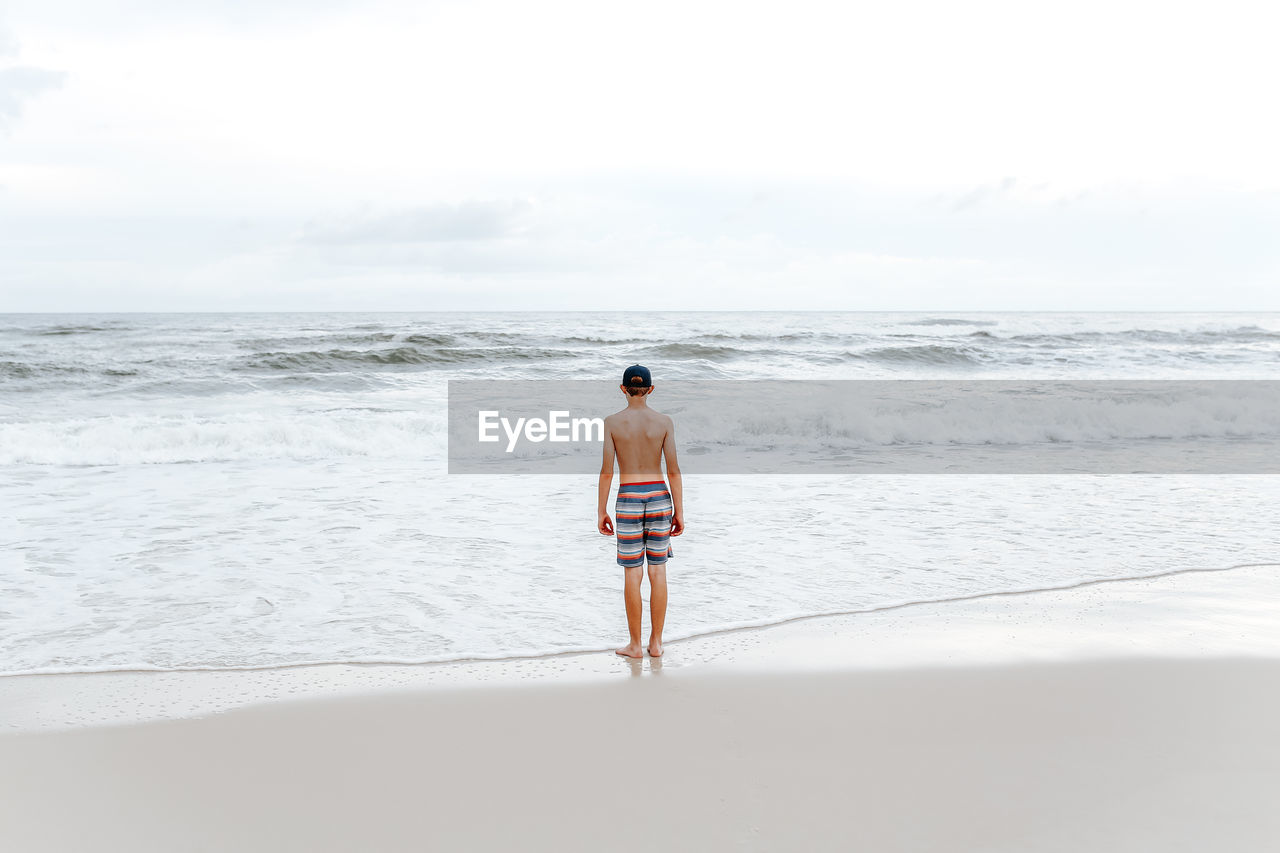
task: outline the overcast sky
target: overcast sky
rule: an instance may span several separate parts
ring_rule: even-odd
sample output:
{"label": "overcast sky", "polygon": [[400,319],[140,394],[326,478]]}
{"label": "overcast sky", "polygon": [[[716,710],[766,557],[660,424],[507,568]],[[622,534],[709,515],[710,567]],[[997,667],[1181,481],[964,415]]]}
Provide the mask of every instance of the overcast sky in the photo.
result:
{"label": "overcast sky", "polygon": [[0,311],[565,309],[1280,310],[1280,112],[1275,109],[1277,19],[1263,3],[850,3],[646,2],[216,2],[9,0],[0,7]]}

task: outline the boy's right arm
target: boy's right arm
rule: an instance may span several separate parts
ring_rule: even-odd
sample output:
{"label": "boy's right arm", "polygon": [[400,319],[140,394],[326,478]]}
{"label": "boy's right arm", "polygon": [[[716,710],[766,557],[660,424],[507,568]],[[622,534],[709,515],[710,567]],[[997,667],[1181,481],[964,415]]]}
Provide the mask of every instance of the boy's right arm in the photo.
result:
{"label": "boy's right arm", "polygon": [[614,531],[612,522],[607,512],[607,504],[610,493],[614,468],[615,450],[608,419],[606,419],[604,429],[604,441],[603,458],[599,478],[598,503],[598,515],[597,530],[604,535],[612,535]]}

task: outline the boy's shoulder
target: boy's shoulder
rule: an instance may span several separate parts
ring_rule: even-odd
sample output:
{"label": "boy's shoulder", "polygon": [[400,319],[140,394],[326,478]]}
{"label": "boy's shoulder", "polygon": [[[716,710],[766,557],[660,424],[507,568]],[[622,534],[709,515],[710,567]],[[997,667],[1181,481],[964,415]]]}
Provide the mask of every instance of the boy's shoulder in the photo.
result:
{"label": "boy's shoulder", "polygon": [[[627,407],[612,414],[608,415],[604,418],[604,423],[608,425],[616,423],[624,418],[630,417],[634,417],[637,413]],[[641,416],[657,419],[669,425],[673,424],[673,420],[671,416],[651,408],[647,408]]]}

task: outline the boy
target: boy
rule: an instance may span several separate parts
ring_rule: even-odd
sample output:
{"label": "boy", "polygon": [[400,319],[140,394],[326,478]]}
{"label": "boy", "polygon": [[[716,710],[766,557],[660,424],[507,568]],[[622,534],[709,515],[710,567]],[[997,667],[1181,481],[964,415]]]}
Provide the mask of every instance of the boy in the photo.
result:
{"label": "boy", "polygon": [[[616,454],[621,482],[614,511],[617,517],[617,561],[624,569],[624,596],[630,643],[615,652],[629,658],[641,658],[642,575],[646,557],[651,590],[651,634],[647,650],[652,657],[662,656],[662,637],[667,601],[666,560],[673,555],[668,537],[683,534],[682,482],[676,454],[673,419],[648,407],[647,396],[653,391],[650,370],[637,364],[626,369],[620,389],[627,395],[627,408],[605,418],[603,460],[599,480],[598,507],[598,531],[605,536],[615,533],[606,506],[610,491]],[[665,455],[670,491],[663,481],[661,459]]]}

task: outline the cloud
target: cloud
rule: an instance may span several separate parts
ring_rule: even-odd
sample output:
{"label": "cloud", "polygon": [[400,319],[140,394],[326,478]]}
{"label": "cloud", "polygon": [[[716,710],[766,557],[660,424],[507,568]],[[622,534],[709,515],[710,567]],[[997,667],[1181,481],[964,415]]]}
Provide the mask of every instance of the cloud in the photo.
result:
{"label": "cloud", "polygon": [[953,204],[951,208],[952,212],[960,212],[978,205],[987,199],[1007,193],[1016,185],[1016,178],[1006,177],[997,184],[988,184],[977,187],[959,197]]}
{"label": "cloud", "polygon": [[264,3],[259,0],[186,0],[177,4],[171,0],[45,0],[24,11],[28,19],[55,19],[60,33],[91,33],[96,36],[149,30],[169,30],[200,27],[233,32],[262,28],[295,30],[338,12],[354,9],[367,9],[382,6],[382,0],[272,0]]}
{"label": "cloud", "polygon": [[170,214],[128,220],[117,213],[45,211],[39,215],[0,197],[0,310],[348,310],[626,308],[639,297],[665,308],[869,310],[1276,310],[1280,255],[1269,238],[1280,215],[1280,194],[1196,186],[1114,186],[1060,207],[1057,192],[1023,179],[987,182],[982,202],[957,215],[951,211],[958,194],[892,192],[839,182],[729,182],[681,175],[595,176],[524,183],[501,195],[482,185],[465,196],[423,198],[405,206],[313,206],[285,215],[250,207],[231,213],[207,211],[194,220]]}
{"label": "cloud", "polygon": [[65,79],[65,73],[32,67],[15,66],[0,69],[0,130],[8,129],[21,115],[24,101],[34,97],[47,90],[59,88]]}
{"label": "cloud", "polygon": [[307,222],[297,239],[299,243],[333,245],[400,244],[488,241],[517,237],[527,232],[534,206],[530,200],[518,199],[509,201],[474,201],[456,204],[439,204],[415,207],[394,212],[375,214],[364,213],[337,220]]}
{"label": "cloud", "polygon": [[16,56],[19,48],[18,42],[12,31],[0,23],[0,57]]}

